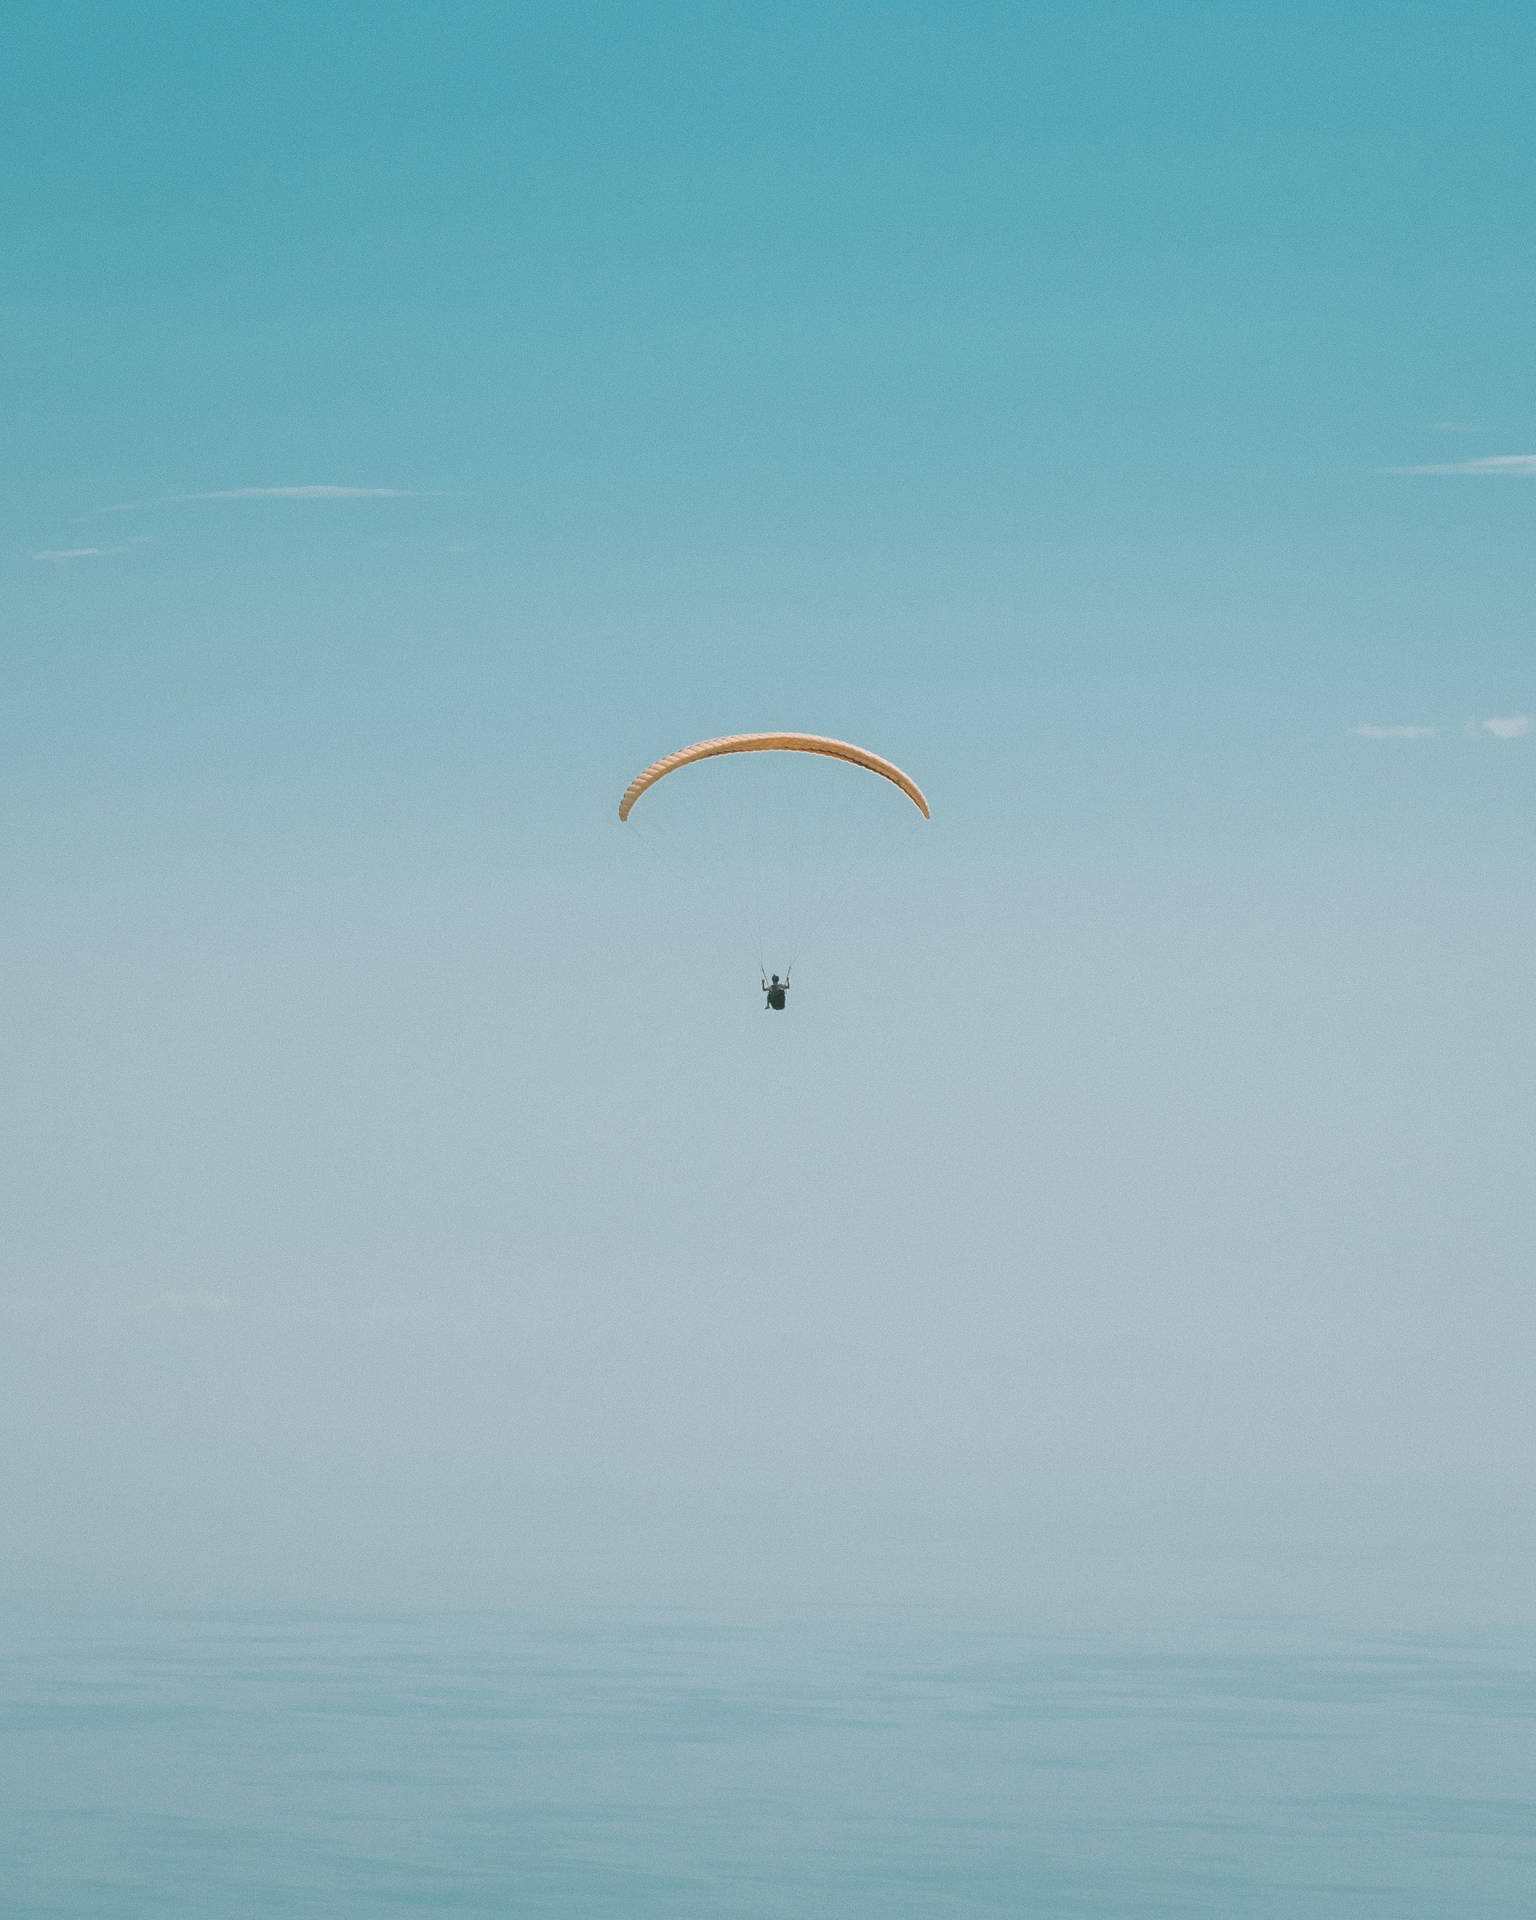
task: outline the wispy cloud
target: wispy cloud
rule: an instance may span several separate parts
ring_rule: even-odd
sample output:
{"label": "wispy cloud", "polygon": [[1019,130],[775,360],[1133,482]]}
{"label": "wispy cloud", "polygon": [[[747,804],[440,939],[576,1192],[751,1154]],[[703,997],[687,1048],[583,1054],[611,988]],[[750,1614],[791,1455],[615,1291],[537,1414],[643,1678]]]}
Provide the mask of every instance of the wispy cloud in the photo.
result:
{"label": "wispy cloud", "polygon": [[103,510],[110,512],[133,512],[159,505],[198,502],[249,500],[311,500],[406,499],[443,497],[444,490],[424,490],[383,487],[361,487],[326,484],[248,487],[171,495],[145,502],[123,503]]}
{"label": "wispy cloud", "polygon": [[1444,476],[1496,476],[1520,478],[1536,478],[1536,454],[1517,454],[1484,457],[1460,462],[1384,468],[1382,472],[1399,475]]}
{"label": "wispy cloud", "polygon": [[1433,737],[1438,733],[1438,729],[1432,726],[1408,724],[1383,725],[1366,723],[1355,726],[1352,731],[1358,737],[1374,740],[1415,740]]}
{"label": "wispy cloud", "polygon": [[303,485],[274,487],[252,487],[170,496],[175,502],[247,499],[336,499],[437,497],[437,490],[427,493],[417,490],[370,487],[351,487],[336,485]]}
{"label": "wispy cloud", "polygon": [[1518,738],[1528,733],[1533,725],[1531,719],[1522,713],[1507,716],[1486,718],[1480,722],[1481,730],[1498,739],[1507,740]]}
{"label": "wispy cloud", "polygon": [[140,545],[148,544],[148,535],[125,542],[108,546],[100,546],[42,550],[31,555],[35,561],[48,562],[60,562],[95,557],[102,557],[125,553]]}

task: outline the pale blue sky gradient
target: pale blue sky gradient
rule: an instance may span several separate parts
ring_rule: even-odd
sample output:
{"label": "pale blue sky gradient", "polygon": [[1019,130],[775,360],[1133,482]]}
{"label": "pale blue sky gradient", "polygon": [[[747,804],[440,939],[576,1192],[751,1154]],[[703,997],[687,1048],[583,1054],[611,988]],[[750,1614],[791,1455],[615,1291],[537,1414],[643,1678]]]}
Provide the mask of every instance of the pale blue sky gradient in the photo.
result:
{"label": "pale blue sky gradient", "polygon": [[[11,7],[0,66],[5,291],[0,1039],[6,1190],[0,1456],[14,1565],[206,1590],[466,1593],[691,1578],[924,1582],[1012,1594],[1022,1565],[1108,1525],[1225,1545],[1362,1539],[1526,1541],[1531,1490],[1532,758],[1535,480],[1517,470],[1418,473],[1536,452],[1534,20],[1510,6],[546,5],[76,5]],[[659,922],[613,809],[639,765],[697,735],[782,723],[861,738],[912,768],[936,813],[898,888],[876,877],[774,1027],[706,912]],[[1413,1561],[1377,1584],[1430,1605],[1437,1575]]]}

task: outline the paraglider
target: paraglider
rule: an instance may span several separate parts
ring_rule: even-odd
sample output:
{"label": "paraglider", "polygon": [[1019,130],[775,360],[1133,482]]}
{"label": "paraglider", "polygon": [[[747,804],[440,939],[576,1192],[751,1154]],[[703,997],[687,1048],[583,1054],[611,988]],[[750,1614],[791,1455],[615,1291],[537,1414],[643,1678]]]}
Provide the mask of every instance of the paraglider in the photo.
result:
{"label": "paraglider", "polygon": [[[669,753],[640,772],[624,791],[619,804],[619,819],[626,822],[639,799],[652,787],[683,767],[722,756],[745,754],[804,754],[842,761],[872,773],[901,790],[926,821],[931,813],[923,791],[899,766],[865,748],[831,737],[795,732],[766,732],[725,736],[704,740]],[[765,995],[765,1010],[785,1011],[791,970],[768,977],[766,966],[762,967],[761,988]],[[780,838],[781,821],[776,813],[761,816],[756,823],[759,830]]]}
{"label": "paraglider", "polygon": [[931,817],[927,801],[915,782],[893,763],[865,749],[831,738],[801,733],[754,733],[710,739],[675,751],[652,764],[635,777],[620,800],[619,819],[625,822],[638,798],[661,779],[681,767],[721,755],[754,752],[803,752],[841,759],[883,776],[905,792],[926,819]]}

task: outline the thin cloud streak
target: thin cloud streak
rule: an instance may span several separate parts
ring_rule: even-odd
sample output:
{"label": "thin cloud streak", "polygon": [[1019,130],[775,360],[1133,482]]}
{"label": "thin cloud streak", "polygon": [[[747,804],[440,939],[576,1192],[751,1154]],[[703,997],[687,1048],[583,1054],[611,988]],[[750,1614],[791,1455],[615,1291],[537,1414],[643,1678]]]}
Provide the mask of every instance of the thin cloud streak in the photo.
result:
{"label": "thin cloud streak", "polygon": [[440,489],[427,492],[394,488],[352,487],[333,485],[305,485],[303,486],[253,487],[169,496],[168,501],[175,502],[250,499],[331,499],[440,497]]}
{"label": "thin cloud streak", "polygon": [[1536,478],[1536,453],[1485,457],[1456,463],[1441,463],[1379,469],[1386,474],[1417,476],[1494,476],[1520,478]]}
{"label": "thin cloud streak", "polygon": [[1530,731],[1532,723],[1529,717],[1523,714],[1487,718],[1480,723],[1481,730],[1500,740],[1509,740],[1521,737]]}
{"label": "thin cloud streak", "polygon": [[126,553],[148,542],[146,537],[115,545],[98,547],[83,547],[71,549],[41,550],[31,556],[36,561],[54,563],[92,557],[104,557]]}
{"label": "thin cloud streak", "polygon": [[447,489],[422,490],[381,487],[359,487],[328,484],[310,484],[289,486],[247,487],[163,496],[149,501],[121,503],[102,509],[103,512],[124,513],[143,511],[160,505],[199,502],[282,499],[302,500],[411,499],[445,497]]}

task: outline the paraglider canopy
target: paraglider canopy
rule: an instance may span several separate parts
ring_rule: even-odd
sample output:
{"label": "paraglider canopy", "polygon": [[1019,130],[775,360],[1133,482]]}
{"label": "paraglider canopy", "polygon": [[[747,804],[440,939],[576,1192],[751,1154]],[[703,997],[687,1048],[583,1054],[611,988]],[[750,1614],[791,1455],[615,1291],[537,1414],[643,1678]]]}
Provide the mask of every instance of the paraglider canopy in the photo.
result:
{"label": "paraglider canopy", "polygon": [[[627,821],[640,798],[683,766],[730,756],[732,777],[671,782],[628,829],[653,859],[679,865],[693,911],[702,900],[726,905],[741,924],[760,965],[762,987],[769,1010],[784,1011],[790,967],[828,921],[845,925],[855,918],[875,870],[860,855],[919,832],[915,818],[887,789],[897,788],[926,823],[930,816],[926,797],[910,776],[892,762],[854,743],[815,734],[777,731],[709,738],[665,755],[641,771],[625,789],[619,804],[620,821]],[[789,963],[770,982],[768,958]],[[847,778],[843,765],[877,778]]]}
{"label": "paraglider canopy", "polygon": [[630,784],[620,801],[619,818],[625,822],[638,798],[659,780],[682,766],[722,755],[761,752],[797,752],[821,755],[843,760],[878,774],[902,789],[926,819],[931,815],[926,799],[914,781],[892,762],[851,743],[812,734],[779,732],[746,734],[709,739],[675,751],[643,770]]}

